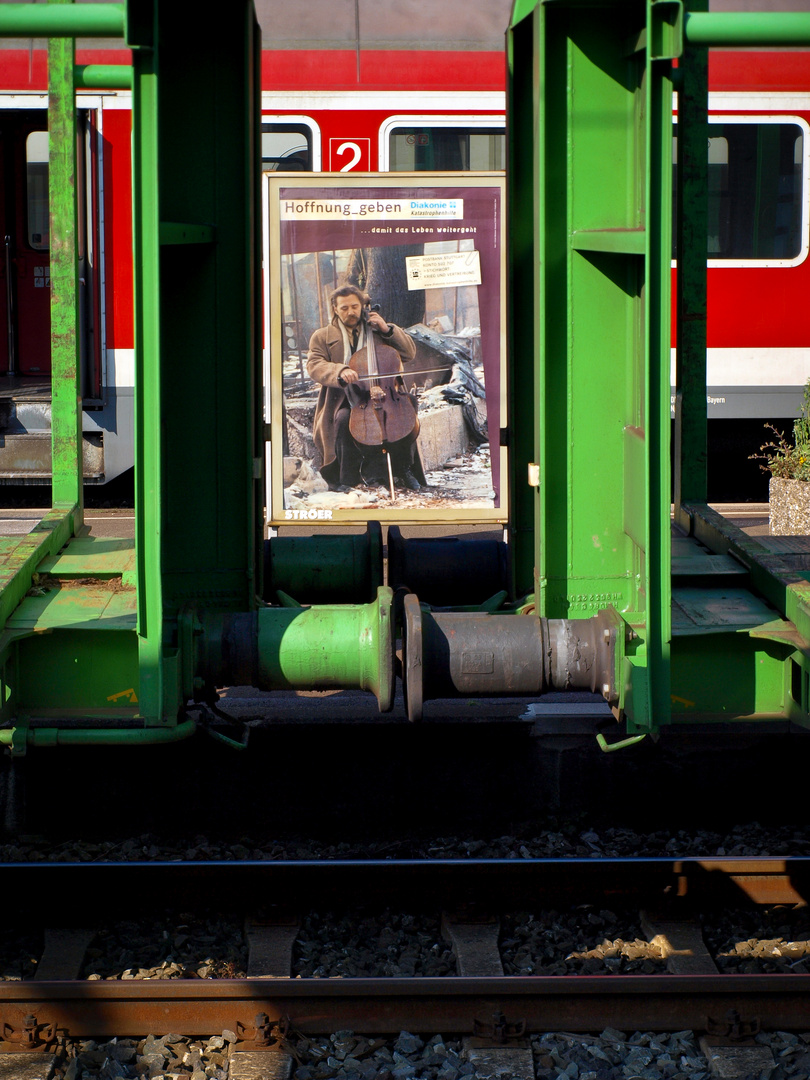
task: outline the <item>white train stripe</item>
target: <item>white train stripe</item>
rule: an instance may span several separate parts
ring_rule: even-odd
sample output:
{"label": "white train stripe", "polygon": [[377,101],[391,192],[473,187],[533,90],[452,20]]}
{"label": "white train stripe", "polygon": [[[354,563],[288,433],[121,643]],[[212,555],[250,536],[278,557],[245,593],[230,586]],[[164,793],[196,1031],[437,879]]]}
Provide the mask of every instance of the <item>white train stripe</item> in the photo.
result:
{"label": "white train stripe", "polygon": [[[707,386],[802,387],[810,376],[810,348],[761,348],[742,347],[738,348],[707,348]],[[675,384],[676,349],[671,349],[671,383]]]}

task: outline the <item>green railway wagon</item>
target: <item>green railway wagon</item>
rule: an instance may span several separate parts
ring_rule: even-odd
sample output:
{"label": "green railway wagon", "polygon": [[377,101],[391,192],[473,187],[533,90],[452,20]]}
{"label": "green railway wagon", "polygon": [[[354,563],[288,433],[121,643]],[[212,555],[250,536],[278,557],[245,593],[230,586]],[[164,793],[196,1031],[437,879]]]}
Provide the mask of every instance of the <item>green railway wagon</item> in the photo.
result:
{"label": "green railway wagon", "polygon": [[[53,506],[29,535],[1,541],[0,740],[14,756],[42,746],[161,743],[190,736],[224,685],[269,689],[365,689],[388,711],[401,673],[409,718],[419,720],[426,699],[542,695],[551,690],[585,689],[604,697],[622,726],[612,745],[623,745],[678,724],[780,720],[808,726],[808,572],[792,554],[777,555],[721,518],[706,504],[705,427],[706,48],[731,43],[790,45],[810,43],[810,15],[719,15],[677,0],[516,0],[508,35],[508,423],[503,433],[509,459],[508,574],[492,599],[437,609],[421,591],[419,571],[396,590],[384,583],[380,533],[301,544],[285,568],[282,540],[264,539],[259,32],[250,0],[220,6],[215,32],[165,0],[128,0],[128,4],[0,4],[0,34],[49,37],[53,476]],[[80,373],[73,38],[122,34],[132,51],[135,377],[135,541],[88,537],[83,530]],[[674,518],[670,498],[672,93],[679,96],[677,363]],[[502,550],[448,549],[449,573],[470,576],[506,565]],[[300,578],[328,566],[345,579],[336,602],[325,602]],[[399,537],[398,566],[420,562]],[[196,183],[189,184],[184,163],[194,159]]]}

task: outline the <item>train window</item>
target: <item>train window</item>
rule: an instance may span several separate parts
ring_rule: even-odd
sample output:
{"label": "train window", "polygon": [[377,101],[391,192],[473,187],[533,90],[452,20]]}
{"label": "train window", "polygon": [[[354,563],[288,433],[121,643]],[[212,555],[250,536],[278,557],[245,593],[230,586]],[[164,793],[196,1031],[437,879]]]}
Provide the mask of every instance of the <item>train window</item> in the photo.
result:
{"label": "train window", "polygon": [[[709,123],[708,156],[708,205],[707,256],[712,261],[792,261],[802,256],[806,224],[803,220],[803,164],[805,155],[804,128],[797,123],[724,120]],[[674,158],[677,162],[677,138]]]}
{"label": "train window", "polygon": [[312,129],[305,123],[269,123],[262,124],[262,166],[264,171],[313,171],[312,138]]}
{"label": "train window", "polygon": [[780,123],[730,123],[710,125],[708,182],[709,238],[709,257],[723,259],[795,259],[801,252],[803,130],[796,125]]}
{"label": "train window", "polygon": [[707,179],[708,201],[707,236],[707,252],[710,257],[720,255],[723,246],[721,238],[722,228],[720,207],[727,198],[728,188],[728,139],[724,136],[710,136],[708,140],[708,170]]}
{"label": "train window", "polygon": [[389,158],[388,167],[390,171],[492,171],[505,169],[505,133],[501,127],[483,128],[424,126],[397,127],[389,131]]}
{"label": "train window", "polygon": [[49,246],[48,156],[48,131],[35,131],[29,133],[26,140],[27,241],[30,247],[36,250],[47,250]]}

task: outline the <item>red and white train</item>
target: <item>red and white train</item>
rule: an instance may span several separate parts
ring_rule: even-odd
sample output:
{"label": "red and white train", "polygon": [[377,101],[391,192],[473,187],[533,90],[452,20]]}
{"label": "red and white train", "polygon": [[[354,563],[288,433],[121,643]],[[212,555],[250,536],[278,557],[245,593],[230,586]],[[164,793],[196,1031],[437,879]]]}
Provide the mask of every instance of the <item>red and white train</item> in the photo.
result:
{"label": "red and white train", "polygon": [[[738,431],[748,431],[746,448],[762,434],[762,421],[795,417],[810,365],[810,52],[715,50],[710,58],[708,301],[708,406],[711,434],[733,431],[734,459],[739,464]],[[334,47],[327,49],[265,49],[263,53],[263,157],[265,169],[337,172],[499,170],[505,165],[505,58],[498,48],[399,49]],[[49,480],[49,308],[47,184],[47,100],[44,50],[6,41],[0,52],[0,210],[4,241],[0,293],[0,483]],[[130,170],[131,101],[128,92],[81,91],[82,261],[85,465],[88,482],[105,483],[132,465],[133,341]],[[129,63],[127,50],[78,49],[77,63]]]}

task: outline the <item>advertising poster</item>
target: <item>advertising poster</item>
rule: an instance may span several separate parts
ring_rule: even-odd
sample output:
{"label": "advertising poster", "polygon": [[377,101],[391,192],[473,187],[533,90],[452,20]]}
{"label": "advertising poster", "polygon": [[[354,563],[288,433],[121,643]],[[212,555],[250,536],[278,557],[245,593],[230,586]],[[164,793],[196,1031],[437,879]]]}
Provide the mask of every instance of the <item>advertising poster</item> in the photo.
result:
{"label": "advertising poster", "polygon": [[504,521],[507,515],[505,450],[500,449],[500,429],[505,427],[503,181],[501,175],[304,177],[267,176],[269,409],[271,455],[270,524],[384,521]]}

